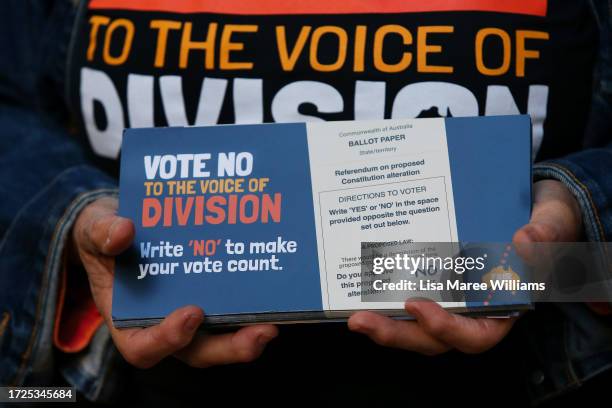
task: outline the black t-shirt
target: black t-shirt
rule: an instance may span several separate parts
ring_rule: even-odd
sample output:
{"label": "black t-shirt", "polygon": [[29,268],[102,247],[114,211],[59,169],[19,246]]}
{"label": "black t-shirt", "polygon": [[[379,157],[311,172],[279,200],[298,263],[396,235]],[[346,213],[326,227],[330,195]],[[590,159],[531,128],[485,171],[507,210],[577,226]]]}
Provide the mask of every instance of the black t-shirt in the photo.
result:
{"label": "black t-shirt", "polygon": [[393,118],[428,116],[456,116],[528,113],[532,116],[534,153],[540,159],[560,156],[580,148],[591,97],[593,62],[597,43],[596,25],[587,1],[570,0],[486,1],[401,1],[397,0],[320,2],[274,0],[182,1],[93,0],[82,11],[72,48],[69,85],[71,103],[95,153],[106,158],[117,159],[123,127],[205,125],[221,123],[244,123]]}
{"label": "black t-shirt", "polygon": [[[72,45],[69,69],[69,93],[71,105],[95,154],[116,169],[123,127],[394,118],[408,117],[490,115],[526,113],[532,116],[534,157],[538,159],[557,157],[580,149],[590,105],[594,59],[597,46],[597,28],[587,0],[443,0],[358,0],[326,1],[254,0],[196,1],[92,0],[82,8]],[[342,325],[283,327],[280,341],[273,344],[260,364],[278,367],[277,374],[298,366],[321,370],[322,382],[347,375],[357,381],[366,379],[360,368],[395,364],[395,358],[407,358],[407,354],[380,349],[367,340],[346,331],[344,324]]]}

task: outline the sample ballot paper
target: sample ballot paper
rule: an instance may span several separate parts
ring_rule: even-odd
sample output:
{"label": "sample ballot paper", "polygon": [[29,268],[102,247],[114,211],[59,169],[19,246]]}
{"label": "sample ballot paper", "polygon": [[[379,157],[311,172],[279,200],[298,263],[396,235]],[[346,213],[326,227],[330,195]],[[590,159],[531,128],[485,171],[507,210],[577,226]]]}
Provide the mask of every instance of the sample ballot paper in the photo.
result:
{"label": "sample ballot paper", "polygon": [[[118,327],[144,326],[157,323],[176,308],[189,304],[200,305],[207,315],[206,324],[243,324],[261,322],[292,322],[345,318],[357,310],[378,310],[389,315],[404,315],[402,298],[386,301],[366,300],[362,264],[364,243],[429,243],[510,242],[514,231],[528,222],[531,208],[531,123],[528,115],[512,116],[328,122],[127,129],[124,134],[121,157],[119,214],[134,221],[136,234],[132,248],[118,258],[113,290],[113,322]],[[442,302],[444,306],[457,311],[465,310],[466,301]],[[486,301],[469,308],[487,310]],[[516,302],[509,302],[507,310],[515,310]]]}

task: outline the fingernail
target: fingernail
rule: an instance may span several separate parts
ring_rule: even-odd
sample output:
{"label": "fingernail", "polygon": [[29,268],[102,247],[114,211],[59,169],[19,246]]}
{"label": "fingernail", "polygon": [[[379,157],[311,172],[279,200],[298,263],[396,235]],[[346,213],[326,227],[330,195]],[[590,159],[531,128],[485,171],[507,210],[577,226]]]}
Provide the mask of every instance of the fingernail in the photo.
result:
{"label": "fingernail", "polygon": [[534,242],[538,242],[538,238],[532,228],[524,228],[523,231],[527,237],[529,243]]}
{"label": "fingernail", "polygon": [[365,334],[369,333],[371,329],[367,326],[365,326],[361,324],[356,324],[358,325],[353,326],[354,331],[364,334]]}
{"label": "fingernail", "polygon": [[199,326],[201,322],[201,318],[199,315],[193,314],[187,318],[184,324],[184,330],[188,332],[192,332]]}
{"label": "fingernail", "polygon": [[276,336],[265,333],[261,333],[257,338],[257,342],[260,347],[262,347],[266,345],[273,339],[276,337]]}
{"label": "fingernail", "polygon": [[122,221],[121,218],[116,218],[111,225],[108,231],[107,239],[106,240],[104,244],[104,247],[106,247],[111,241],[115,230],[118,224]]}
{"label": "fingernail", "polygon": [[372,329],[366,324],[365,324],[363,320],[357,320],[352,323],[352,329],[360,333],[367,333]]}
{"label": "fingernail", "polygon": [[419,306],[417,302],[411,301],[409,301],[405,303],[405,307],[406,311],[414,316],[414,317],[419,318],[421,317],[421,311]]}

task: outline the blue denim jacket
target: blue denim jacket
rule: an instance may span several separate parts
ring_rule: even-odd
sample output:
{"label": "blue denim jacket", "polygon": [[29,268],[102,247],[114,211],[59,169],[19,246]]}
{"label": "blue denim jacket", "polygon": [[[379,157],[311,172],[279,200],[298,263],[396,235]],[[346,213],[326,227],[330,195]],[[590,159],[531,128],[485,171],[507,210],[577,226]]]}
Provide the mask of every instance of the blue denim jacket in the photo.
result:
{"label": "blue denim jacket", "polygon": [[[104,401],[113,393],[115,377],[111,373],[118,356],[105,327],[99,329],[89,347],[83,352],[60,359],[53,353],[52,336],[62,255],[75,217],[84,206],[100,197],[116,194],[116,180],[94,165],[87,148],[66,130],[69,116],[62,104],[66,55],[75,8],[70,0],[43,2],[31,0],[4,0],[2,6],[3,23],[0,27],[0,194],[2,201],[0,208],[0,385],[48,384],[52,376],[59,372],[90,400]],[[572,388],[612,366],[612,326],[609,319],[598,317],[581,303],[539,307],[520,321],[515,330],[523,330],[530,343],[524,354],[529,370],[526,374],[534,402],[539,402]],[[563,182],[577,198],[582,211],[587,239],[594,241],[609,241],[612,236],[612,149],[610,143],[612,132],[612,41],[610,30],[612,13],[608,1],[593,1],[593,9],[597,16],[601,35],[600,48],[593,97],[593,110],[585,138],[585,150],[534,166],[534,179],[552,178]]]}

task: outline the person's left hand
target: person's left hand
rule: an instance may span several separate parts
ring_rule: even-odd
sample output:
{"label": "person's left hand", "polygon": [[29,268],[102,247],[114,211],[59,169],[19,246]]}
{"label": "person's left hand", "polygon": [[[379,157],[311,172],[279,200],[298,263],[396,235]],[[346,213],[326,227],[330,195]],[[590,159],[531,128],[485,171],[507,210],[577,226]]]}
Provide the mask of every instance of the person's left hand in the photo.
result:
{"label": "person's left hand", "polygon": [[[486,351],[502,340],[510,330],[517,318],[472,318],[447,312],[436,303],[429,301],[408,301],[405,310],[417,320],[413,321],[399,321],[368,311],[357,312],[348,320],[348,325],[351,330],[364,334],[380,345],[414,351],[428,355],[435,355],[454,349],[467,353],[478,353]],[[550,180],[536,182],[533,187],[534,199],[532,215],[529,223],[518,230],[513,237],[513,242],[519,244],[534,242],[571,242],[579,239],[582,229],[582,222],[580,210],[575,198],[561,182]]]}
{"label": "person's left hand", "polygon": [[394,320],[376,313],[367,311],[358,312],[351,316],[348,323],[350,329],[366,335],[379,345],[413,351],[428,355],[436,355],[454,349],[467,353],[479,353],[487,350],[503,339],[510,330],[517,318],[471,318],[447,312],[434,301],[407,301],[405,308],[408,313],[416,318],[416,321],[408,321]]}

